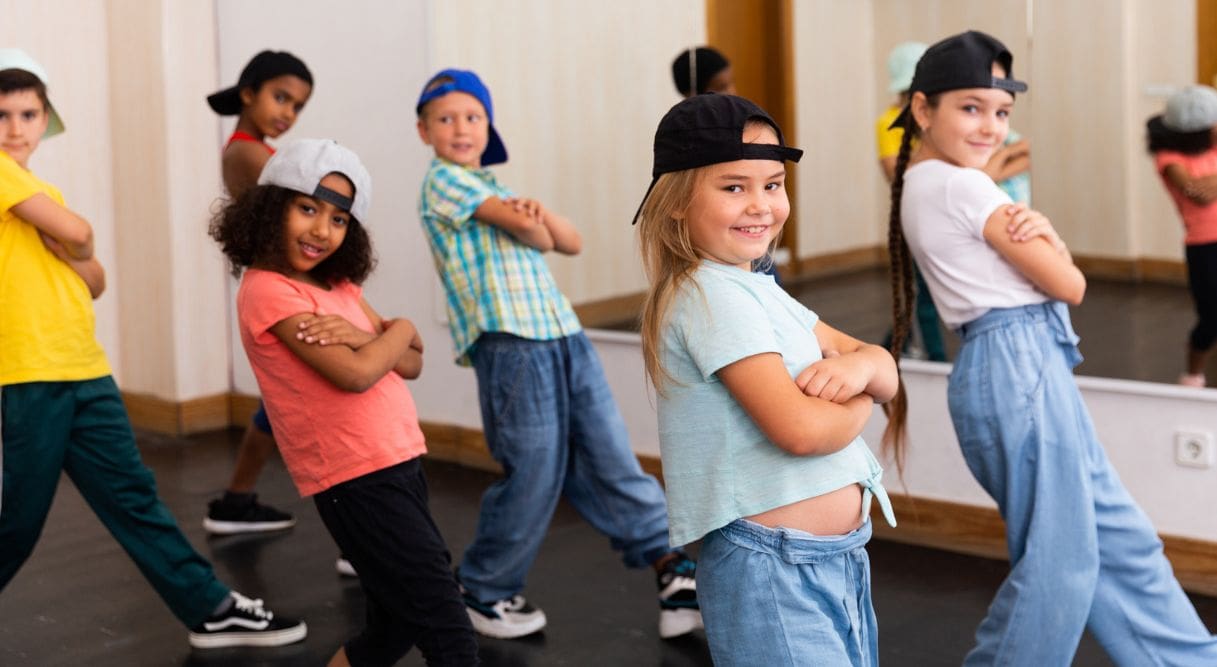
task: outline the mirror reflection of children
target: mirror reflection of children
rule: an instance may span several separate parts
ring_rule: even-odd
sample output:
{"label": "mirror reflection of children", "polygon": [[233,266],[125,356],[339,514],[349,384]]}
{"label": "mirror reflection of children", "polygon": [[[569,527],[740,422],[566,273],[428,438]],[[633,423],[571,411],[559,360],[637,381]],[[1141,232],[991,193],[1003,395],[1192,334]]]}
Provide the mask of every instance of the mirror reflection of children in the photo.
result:
{"label": "mirror reflection of children", "polygon": [[371,202],[371,178],[354,153],[329,140],[299,140],[286,145],[266,164],[256,186],[230,202],[213,220],[211,230],[241,281],[237,302],[241,339],[256,376],[286,465],[301,495],[311,497],[331,537],[357,567],[367,606],[364,631],[337,651],[329,665],[393,665],[416,644],[429,665],[477,665],[477,647],[452,571],[450,555],[430,512],[421,458],[426,450],[413,400],[404,380],[421,374],[423,345],[414,324],[405,318],[383,318],[363,299],[361,285],[376,263],[366,225]]}
{"label": "mirror reflection of children", "polygon": [[702,46],[682,51],[674,60],[671,67],[674,85],[679,93],[686,98],[695,95],[709,92],[736,95],[734,72],[727,58],[720,52],[712,47]]}
{"label": "mirror reflection of children", "polygon": [[653,180],[636,217],[643,260],[650,283],[642,320],[643,355],[648,374],[658,393],[659,429],[673,545],[701,540],[699,592],[712,657],[716,665],[876,665],[877,628],[871,601],[867,543],[872,532],[868,516],[871,497],[879,498],[885,518],[894,525],[878,462],[859,436],[876,404],[893,397],[899,379],[890,353],[832,328],[781,289],[770,276],[753,273],[752,263],[771,253],[791,210],[784,186],[787,161],[797,162],[803,151],[786,146],[776,122],[754,103],[731,95],[698,95],[676,105],[662,119],[655,134]]}
{"label": "mirror reflection of children", "polygon": [[420,216],[447,299],[448,320],[458,364],[475,368],[485,438],[491,455],[502,465],[505,474],[484,493],[475,538],[465,551],[459,570],[469,616],[478,632],[492,637],[513,638],[535,633],[547,625],[546,614],[522,596],[528,572],[536,557],[559,499],[565,496],[588,522],[608,537],[628,568],[652,567],[657,580],[660,638],[682,636],[702,626],[696,595],[695,564],[683,551],[670,547],[664,493],[655,479],[642,471],[596,352],[565,295],[558,288],[542,254],[550,250],[573,256],[581,250],[582,238],[571,222],[536,200],[515,196],[487,167],[507,161],[507,151],[495,127],[490,92],[474,72],[450,69],[437,73],[423,87],[416,106],[419,136],[435,153],[421,188]]}
{"label": "mirror reflection of children", "polygon": [[[974,477],[997,504],[1005,523],[1010,570],[976,633],[976,644],[963,661],[965,665],[1069,665],[1084,629],[1091,632],[1117,665],[1217,665],[1217,644],[1175,578],[1153,525],[1124,487],[1102,447],[1071,371],[1081,360],[1066,304],[1080,304],[1087,282],[1046,216],[1016,203],[981,170],[1004,140],[1017,93],[1028,87],[1012,77],[1012,55],[995,37],[968,31],[930,46],[915,68],[910,102],[895,122],[905,130],[892,183],[891,235],[895,345],[899,345],[911,322],[911,253],[923,271],[945,323],[959,332],[963,344],[948,381],[948,405],[961,452]],[[888,427],[889,438],[903,435],[908,411],[894,411]]]}
{"label": "mirror reflection of children", "polygon": [[[63,121],[48,99],[45,70],[22,50],[0,48],[0,256],[0,336],[5,350],[0,355],[0,459],[0,591],[8,584],[34,549],[64,473],[174,615],[189,629],[189,645],[203,649],[244,646],[279,646],[303,640],[308,632],[303,622],[274,614],[258,599],[247,598],[218,581],[212,565],[193,548],[158,495],[153,473],[143,464],[122,398],[101,345],[96,339],[93,300],[104,288],[104,270],[93,254],[93,230],[89,222],[66,207],[61,192],[29,171],[29,161],[43,139],[64,131]],[[52,612],[67,622],[71,609]],[[97,593],[121,598],[122,590]],[[87,568],[87,562],[75,562],[76,569]]]}
{"label": "mirror reflection of children", "polygon": [[[263,167],[275,150],[264,141],[278,137],[291,128],[312,92],[313,78],[306,65],[292,54],[266,50],[255,55],[243,69],[237,84],[214,93],[207,98],[208,105],[219,115],[239,115],[235,129],[224,147],[222,157],[222,177],[230,198],[235,199],[255,185]],[[259,407],[245,433],[239,446],[231,480],[223,496],[210,502],[203,526],[211,534],[222,535],[283,530],[293,526],[296,520],[290,514],[259,502],[255,490],[258,478],[275,449],[275,442],[264,406],[259,402]]]}
{"label": "mirror reflection of children", "polygon": [[1169,98],[1164,112],[1147,120],[1148,145],[1163,184],[1176,206],[1184,225],[1188,282],[1197,315],[1197,322],[1190,334],[1186,348],[1185,369],[1177,381],[1180,385],[1195,387],[1206,387],[1205,366],[1217,336],[1217,90],[1207,86],[1193,85],[1184,88]]}

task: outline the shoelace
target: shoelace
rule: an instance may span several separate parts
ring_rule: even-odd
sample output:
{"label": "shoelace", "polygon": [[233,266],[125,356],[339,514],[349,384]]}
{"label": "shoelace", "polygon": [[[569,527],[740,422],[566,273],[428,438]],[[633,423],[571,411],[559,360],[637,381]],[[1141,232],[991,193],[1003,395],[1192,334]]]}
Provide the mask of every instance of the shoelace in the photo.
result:
{"label": "shoelace", "polygon": [[273,613],[264,609],[264,601],[261,599],[252,599],[234,591],[232,594],[235,601],[235,605],[238,610],[268,621],[273,619]]}

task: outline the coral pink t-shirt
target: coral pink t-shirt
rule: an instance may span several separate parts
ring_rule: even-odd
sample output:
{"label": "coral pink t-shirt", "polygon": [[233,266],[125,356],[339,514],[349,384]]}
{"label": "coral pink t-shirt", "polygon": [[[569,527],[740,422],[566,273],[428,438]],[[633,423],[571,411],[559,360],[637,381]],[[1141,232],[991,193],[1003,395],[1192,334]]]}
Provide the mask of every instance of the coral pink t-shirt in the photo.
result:
{"label": "coral pink t-shirt", "polygon": [[404,380],[392,371],[363,393],[354,393],[339,389],[299,358],[270,330],[277,323],[301,313],[323,312],[342,316],[356,326],[370,332],[375,330],[360,305],[362,289],[347,281],[325,290],[294,280],[275,272],[252,269],[245,271],[237,297],[239,326],[243,345],[255,373],[281,455],[301,496],[310,496],[335,485],[425,454],[425,439],[419,427],[416,408]]}
{"label": "coral pink t-shirt", "polygon": [[1204,153],[1191,155],[1170,151],[1160,151],[1155,156],[1155,167],[1162,178],[1167,191],[1175,202],[1185,226],[1185,245],[1196,245],[1217,242],[1217,202],[1206,205],[1200,205],[1190,200],[1173,184],[1165,176],[1165,168],[1171,164],[1180,164],[1190,177],[1202,177],[1217,173],[1217,145]]}

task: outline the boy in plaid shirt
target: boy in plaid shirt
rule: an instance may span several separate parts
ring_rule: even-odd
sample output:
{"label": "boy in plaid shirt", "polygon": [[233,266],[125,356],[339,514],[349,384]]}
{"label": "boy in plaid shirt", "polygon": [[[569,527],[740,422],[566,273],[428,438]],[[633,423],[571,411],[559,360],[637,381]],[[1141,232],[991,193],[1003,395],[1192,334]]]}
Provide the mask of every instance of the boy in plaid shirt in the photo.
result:
{"label": "boy in plaid shirt", "polygon": [[494,127],[490,93],[473,72],[452,69],[439,72],[424,87],[417,105],[419,137],[436,151],[421,191],[420,215],[447,297],[447,312],[458,364],[475,367],[485,439],[492,454],[506,474],[484,493],[475,541],[466,549],[459,572],[468,611],[475,630],[490,637],[513,638],[537,632],[547,624],[545,615],[520,595],[530,568],[559,499],[563,493],[589,523],[608,536],[628,567],[653,566],[658,575],[661,637],[675,637],[702,626],[696,597],[693,560],[670,547],[664,494],[655,479],[641,470],[597,357],[566,297],[559,290],[541,254],[551,250],[572,255],[581,250],[581,237],[569,221],[534,200],[517,197],[483,167],[507,161],[506,149]]}

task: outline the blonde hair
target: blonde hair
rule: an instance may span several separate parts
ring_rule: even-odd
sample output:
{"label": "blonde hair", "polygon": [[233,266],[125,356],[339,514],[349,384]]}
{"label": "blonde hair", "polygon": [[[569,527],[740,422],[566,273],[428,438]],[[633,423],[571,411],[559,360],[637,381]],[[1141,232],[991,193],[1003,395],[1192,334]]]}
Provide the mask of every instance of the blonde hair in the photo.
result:
{"label": "blonde hair", "polygon": [[[665,385],[675,380],[662,365],[660,357],[660,342],[664,323],[673,298],[699,265],[702,257],[690,239],[689,224],[686,214],[696,195],[697,188],[709,166],[661,174],[641,207],[637,223],[640,249],[645,273],[650,284],[643,304],[640,325],[645,368],[650,381],[659,393],[663,395]],[[772,241],[766,257],[760,259],[761,265],[772,264],[772,254],[781,235]],[[760,121],[748,121],[746,128],[755,125],[772,126]]]}

